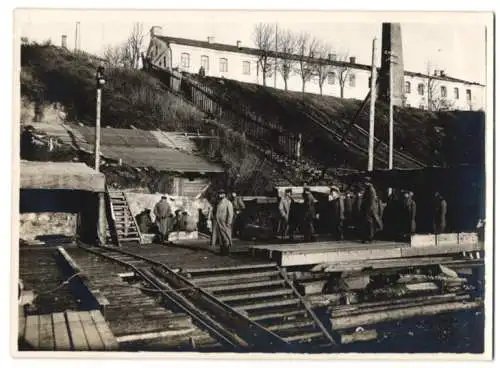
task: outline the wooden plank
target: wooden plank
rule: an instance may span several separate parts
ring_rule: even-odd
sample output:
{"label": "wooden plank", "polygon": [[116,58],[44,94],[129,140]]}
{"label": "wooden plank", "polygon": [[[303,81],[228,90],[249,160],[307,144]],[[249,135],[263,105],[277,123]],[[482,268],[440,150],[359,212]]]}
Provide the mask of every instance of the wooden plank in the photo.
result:
{"label": "wooden plank", "polygon": [[374,259],[393,258],[397,258],[401,257],[401,248],[388,248],[386,249],[369,249],[357,250],[339,251],[317,252],[312,253],[308,252],[276,252],[276,260],[282,266],[287,266],[304,265],[333,262],[369,260]]}
{"label": "wooden plank", "polygon": [[413,247],[432,246],[436,246],[437,242],[435,234],[424,234],[426,235],[419,234],[415,234],[411,236],[410,242],[410,246]]}
{"label": "wooden plank", "polygon": [[309,252],[334,250],[345,249],[369,249],[380,248],[382,249],[390,247],[398,247],[409,246],[409,243],[393,242],[374,242],[370,244],[364,244],[360,242],[344,242],[326,241],[324,242],[303,243],[287,244],[255,245],[249,247],[255,249],[273,251],[294,251],[298,252],[305,251]]}
{"label": "wooden plank", "polygon": [[458,244],[458,234],[456,233],[450,233],[446,234],[438,234],[436,237],[436,242],[437,246],[448,245],[453,245]]}
{"label": "wooden plank", "polygon": [[22,305],[18,305],[18,339],[20,339],[24,338],[25,333],[26,329],[26,317],[24,313],[24,308]]}
{"label": "wooden plank", "polygon": [[82,270],[71,257],[66,251],[63,247],[60,246],[56,248],[59,253],[71,268],[72,269],[74,273],[82,273]]}
{"label": "wooden plank", "polygon": [[48,350],[50,351],[54,350],[54,336],[52,322],[52,316],[49,314],[45,315],[39,315],[39,342],[38,349],[44,351]]}
{"label": "wooden plank", "polygon": [[25,342],[35,350],[38,349],[39,343],[39,316],[37,315],[28,315],[26,321],[26,329],[24,337]]}
{"label": "wooden plank", "polygon": [[478,234],[476,233],[459,233],[458,236],[458,243],[461,244],[475,244],[479,243]]}
{"label": "wooden plank", "polygon": [[484,249],[484,244],[479,243],[477,244],[465,244],[443,245],[434,247],[410,248],[402,248],[401,251],[402,256],[405,257],[422,256],[436,254],[443,254],[458,253],[470,251],[479,251]]}
{"label": "wooden plank", "polygon": [[119,347],[116,339],[113,334],[105,320],[103,316],[100,312],[96,310],[89,311],[92,318],[98,331],[104,346],[104,350],[115,350]]}
{"label": "wooden plank", "polygon": [[80,320],[77,312],[69,311],[66,314],[72,345],[73,350],[80,351],[84,351],[88,350],[88,346],[84,331]]}
{"label": "wooden plank", "polygon": [[89,350],[94,351],[100,351],[104,350],[104,344],[97,329],[96,325],[92,317],[88,311],[78,311],[78,316],[82,325],[83,329],[87,342]]}
{"label": "wooden plank", "polygon": [[54,332],[54,336],[55,350],[58,351],[67,351],[71,350],[71,346],[68,328],[65,317],[64,313],[53,313],[52,316],[52,320]]}

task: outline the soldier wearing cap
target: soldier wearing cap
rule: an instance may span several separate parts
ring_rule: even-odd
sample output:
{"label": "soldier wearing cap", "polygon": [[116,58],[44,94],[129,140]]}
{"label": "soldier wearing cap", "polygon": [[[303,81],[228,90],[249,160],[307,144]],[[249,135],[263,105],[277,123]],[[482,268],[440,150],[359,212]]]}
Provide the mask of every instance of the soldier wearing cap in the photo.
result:
{"label": "soldier wearing cap", "polygon": [[336,187],[332,186],[330,189],[330,193],[328,199],[329,205],[330,221],[330,225],[332,230],[332,234],[335,240],[343,240],[344,236],[343,228],[345,215],[344,208],[345,200],[344,196],[340,192],[340,190]]}
{"label": "soldier wearing cap", "polygon": [[303,229],[304,237],[304,241],[314,241],[315,239],[314,232],[315,234],[314,222],[317,218],[315,204],[315,199],[308,187],[305,187],[303,191],[304,206]]}
{"label": "soldier wearing cap", "polygon": [[232,244],[233,204],[226,198],[226,194],[224,190],[219,190],[218,195],[218,201],[215,207],[212,227],[213,225],[211,243],[212,248],[215,248],[218,243],[219,245],[221,254],[228,255]]}
{"label": "soldier wearing cap", "polygon": [[292,190],[289,188],[287,188],[284,193],[284,196],[280,198],[278,208],[279,212],[278,233],[281,237],[282,241],[288,234],[289,240],[293,240],[293,233],[292,228],[290,225],[290,216],[291,208],[293,203],[292,194]]}

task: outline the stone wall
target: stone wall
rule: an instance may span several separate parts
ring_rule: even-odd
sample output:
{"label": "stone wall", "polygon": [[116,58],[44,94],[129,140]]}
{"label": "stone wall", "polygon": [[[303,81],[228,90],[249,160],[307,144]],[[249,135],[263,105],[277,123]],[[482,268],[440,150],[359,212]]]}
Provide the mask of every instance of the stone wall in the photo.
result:
{"label": "stone wall", "polygon": [[60,235],[72,237],[76,234],[77,226],[77,214],[71,213],[56,212],[54,213],[44,212],[42,213],[26,213],[20,214],[20,227],[19,231],[20,239],[27,241],[32,241],[36,239],[40,236],[53,235]]}

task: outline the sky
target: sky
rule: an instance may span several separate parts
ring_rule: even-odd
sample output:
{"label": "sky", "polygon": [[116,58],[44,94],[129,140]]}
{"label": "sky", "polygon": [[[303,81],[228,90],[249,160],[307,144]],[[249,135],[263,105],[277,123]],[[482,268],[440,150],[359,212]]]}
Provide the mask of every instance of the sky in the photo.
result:
{"label": "sky", "polygon": [[429,64],[435,69],[445,70],[448,76],[486,84],[486,25],[488,20],[484,15],[471,13],[467,16],[461,13],[366,13],[319,11],[310,12],[276,11],[119,11],[96,10],[92,11],[44,10],[18,10],[15,19],[16,37],[26,37],[30,40],[41,41],[51,39],[52,43],[60,45],[62,34],[66,34],[69,48],[74,48],[76,22],[80,22],[80,48],[88,52],[101,55],[106,45],[116,45],[126,39],[135,22],[142,22],[144,31],[148,34],[145,44],[149,43],[149,29],[154,25],[161,26],[165,35],[203,40],[213,36],[215,42],[233,44],[239,39],[244,46],[253,47],[252,36],[254,25],[260,22],[271,23],[298,32],[304,31],[329,44],[337,53],[355,56],[358,63],[371,64],[372,39],[377,38],[378,52],[377,63],[380,63],[381,22],[386,21],[397,21],[401,23],[403,43],[403,56],[405,70],[426,73]]}

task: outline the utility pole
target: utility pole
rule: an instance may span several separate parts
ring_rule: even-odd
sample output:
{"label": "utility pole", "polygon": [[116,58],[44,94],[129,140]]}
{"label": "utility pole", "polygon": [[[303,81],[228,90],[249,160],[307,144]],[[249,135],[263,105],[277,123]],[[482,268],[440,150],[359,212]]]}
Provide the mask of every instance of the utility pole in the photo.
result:
{"label": "utility pole", "polygon": [[369,133],[368,161],[368,171],[373,171],[374,153],[374,138],[375,116],[376,88],[376,43],[377,39],[374,37],[372,48],[372,67],[371,71],[370,92],[370,110]]}
{"label": "utility pole", "polygon": [[[275,55],[276,57],[277,56],[278,50],[278,25],[276,22],[275,31]],[[275,60],[274,63],[275,63],[274,68],[274,88],[277,88],[277,59],[275,56]]]}
{"label": "utility pole", "polygon": [[79,27],[80,23],[81,22],[77,21],[75,27],[75,42],[74,51],[77,52],[75,51],[79,50],[79,40],[78,42],[79,36]]}
{"label": "utility pole", "polygon": [[99,172],[100,166],[100,141],[101,131],[100,133],[101,127],[101,97],[102,87],[105,83],[104,74],[104,66],[99,66],[97,70],[96,77],[96,89],[97,93],[96,106],[96,118],[95,141],[95,170]]}

